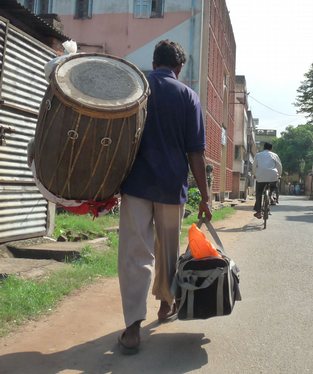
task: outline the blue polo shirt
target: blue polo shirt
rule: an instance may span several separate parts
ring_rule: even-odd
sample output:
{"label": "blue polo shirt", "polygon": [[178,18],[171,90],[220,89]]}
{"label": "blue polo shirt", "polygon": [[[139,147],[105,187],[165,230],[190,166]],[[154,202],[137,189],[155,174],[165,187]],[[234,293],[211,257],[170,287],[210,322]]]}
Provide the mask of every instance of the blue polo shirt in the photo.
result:
{"label": "blue polo shirt", "polygon": [[178,80],[173,72],[169,69],[160,68],[150,73],[148,78],[151,94],[148,99],[147,108],[147,117],[138,152],[131,171],[121,187],[121,192],[137,197],[165,204],[180,204],[186,202],[188,187],[187,181],[188,173],[188,164],[187,153],[204,150],[205,146],[205,134],[201,107],[198,95],[190,88]]}

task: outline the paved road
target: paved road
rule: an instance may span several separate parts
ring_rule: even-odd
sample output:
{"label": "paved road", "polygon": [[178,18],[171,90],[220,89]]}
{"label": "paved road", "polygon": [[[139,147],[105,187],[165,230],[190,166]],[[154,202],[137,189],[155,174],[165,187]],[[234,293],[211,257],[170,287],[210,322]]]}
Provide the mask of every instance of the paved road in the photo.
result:
{"label": "paved road", "polygon": [[313,239],[313,202],[301,197],[281,197],[280,205],[273,207],[267,230],[262,230],[254,220],[244,227],[245,234],[240,237],[238,248],[234,248],[233,256],[241,267],[241,286],[243,301],[237,304],[232,316],[210,321],[210,325],[206,327],[202,324],[211,343],[207,345],[208,363],[197,372],[204,373],[241,373],[296,374],[313,373],[313,299],[312,295],[313,283]]}
{"label": "paved road", "polygon": [[235,217],[216,226],[226,248],[241,269],[241,288],[243,300],[237,303],[232,315],[203,321],[176,321],[160,326],[155,320],[158,305],[150,298],[148,318],[142,329],[142,350],[138,355],[130,357],[122,356],[116,346],[116,339],[123,327],[117,279],[102,281],[69,298],[54,312],[40,321],[31,323],[12,336],[0,341],[0,374],[36,374],[75,373],[98,374],[102,373],[167,374],[196,373],[233,374],[298,374],[313,373],[313,303],[312,299],[313,279],[312,237],[313,231],[313,202],[301,197],[281,197],[281,205],[274,207],[266,230],[262,229],[261,221],[252,217],[251,206],[241,205]]}

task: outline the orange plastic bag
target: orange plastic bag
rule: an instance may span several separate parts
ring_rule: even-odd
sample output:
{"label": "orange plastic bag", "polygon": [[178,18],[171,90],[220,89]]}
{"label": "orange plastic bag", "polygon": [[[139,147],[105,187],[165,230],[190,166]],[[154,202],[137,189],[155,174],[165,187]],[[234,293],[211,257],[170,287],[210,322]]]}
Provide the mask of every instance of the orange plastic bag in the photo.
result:
{"label": "orange plastic bag", "polygon": [[213,245],[206,237],[204,233],[195,225],[197,224],[192,224],[189,230],[189,245],[190,251],[193,257],[197,259],[211,256],[216,257],[221,257],[220,253],[217,250]]}

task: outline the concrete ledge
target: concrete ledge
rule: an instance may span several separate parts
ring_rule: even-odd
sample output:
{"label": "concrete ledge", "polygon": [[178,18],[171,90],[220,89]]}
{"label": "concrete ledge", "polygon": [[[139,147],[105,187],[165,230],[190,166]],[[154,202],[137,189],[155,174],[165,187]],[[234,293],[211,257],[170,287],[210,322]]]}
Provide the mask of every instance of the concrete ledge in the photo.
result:
{"label": "concrete ledge", "polygon": [[67,242],[45,241],[33,244],[29,241],[24,241],[8,243],[4,246],[6,251],[6,256],[2,257],[0,263],[0,280],[5,278],[8,275],[12,275],[19,276],[23,278],[39,278],[44,276],[55,270],[68,266],[64,261],[67,259],[71,260],[79,257],[81,251],[87,246],[89,246],[96,250],[103,251],[107,250],[106,243],[106,238],[98,238],[98,239],[80,242]]}
{"label": "concrete ledge", "polygon": [[12,275],[20,277],[24,279],[32,279],[41,278],[45,276],[54,271],[64,268],[69,265],[65,263],[59,262],[52,260],[43,260],[11,258],[5,258],[1,259],[0,268],[0,278],[5,279],[7,275]]}

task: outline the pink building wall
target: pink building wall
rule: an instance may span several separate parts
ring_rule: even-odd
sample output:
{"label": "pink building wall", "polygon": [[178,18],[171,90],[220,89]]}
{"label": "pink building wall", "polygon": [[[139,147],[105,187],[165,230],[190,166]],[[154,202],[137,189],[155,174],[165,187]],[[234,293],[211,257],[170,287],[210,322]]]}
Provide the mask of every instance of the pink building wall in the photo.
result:
{"label": "pink building wall", "polygon": [[[64,33],[70,36],[80,44],[88,44],[82,47],[82,50],[99,49],[102,45],[102,52],[117,55],[115,56],[124,57],[147,44],[152,40],[156,40],[163,34],[173,29],[185,21],[190,18],[190,12],[180,12],[176,13],[170,13],[162,19],[135,19],[132,14],[123,13],[94,15],[90,20],[75,20],[72,15],[59,15],[64,26]],[[97,45],[100,47],[92,47]]]}

